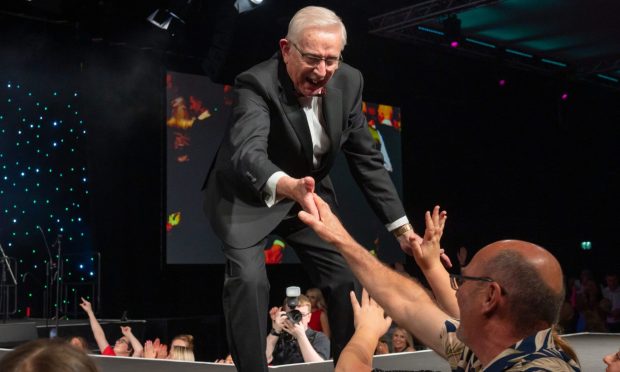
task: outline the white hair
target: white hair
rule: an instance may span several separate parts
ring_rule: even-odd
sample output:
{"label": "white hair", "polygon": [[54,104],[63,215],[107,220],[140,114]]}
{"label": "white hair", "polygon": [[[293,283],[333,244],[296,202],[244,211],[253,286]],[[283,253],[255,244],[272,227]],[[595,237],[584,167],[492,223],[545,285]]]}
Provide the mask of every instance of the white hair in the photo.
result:
{"label": "white hair", "polygon": [[332,11],[324,7],[312,6],[308,6],[297,11],[289,23],[286,39],[296,42],[299,42],[299,38],[301,34],[305,29],[315,27],[324,27],[336,25],[340,26],[342,37],[342,49],[346,45],[347,37],[346,29],[340,17],[339,17]]}

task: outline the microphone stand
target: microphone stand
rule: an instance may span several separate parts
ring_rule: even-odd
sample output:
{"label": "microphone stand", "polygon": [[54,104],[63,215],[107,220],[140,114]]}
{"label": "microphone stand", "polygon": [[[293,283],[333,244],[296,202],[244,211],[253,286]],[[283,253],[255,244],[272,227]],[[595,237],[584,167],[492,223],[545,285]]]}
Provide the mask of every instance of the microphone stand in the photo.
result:
{"label": "microphone stand", "polygon": [[59,325],[59,315],[61,295],[60,296],[61,287],[61,283],[63,274],[62,247],[61,241],[62,235],[58,233],[56,242],[57,248],[57,258],[56,293],[56,300],[55,317],[56,321],[55,322],[55,326],[56,334],[58,333]]}
{"label": "microphone stand", "polygon": [[9,260],[0,243],[0,252],[2,256],[2,259],[4,262],[2,273],[2,286],[5,297],[5,310],[3,323],[7,323],[8,319],[9,309],[10,304],[9,301],[9,286],[7,283],[6,272],[9,272],[14,285],[17,286],[17,281],[13,272],[10,266]]}
{"label": "microphone stand", "polygon": [[45,233],[41,227],[37,226],[42,235],[45,245],[49,259],[49,260],[46,266],[46,274],[44,303],[43,305],[45,317],[46,325],[46,330],[48,327],[49,316],[50,296],[50,290],[53,284],[53,279],[51,276],[51,272],[54,268],[54,263],[50,248],[46,239]]}

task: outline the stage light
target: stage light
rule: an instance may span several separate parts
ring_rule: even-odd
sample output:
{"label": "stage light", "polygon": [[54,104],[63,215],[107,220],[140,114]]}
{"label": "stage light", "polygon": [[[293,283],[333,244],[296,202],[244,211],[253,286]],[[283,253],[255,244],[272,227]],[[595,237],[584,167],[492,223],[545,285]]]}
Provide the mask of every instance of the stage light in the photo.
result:
{"label": "stage light", "polygon": [[173,37],[176,33],[176,30],[184,25],[192,3],[192,0],[181,1],[173,2],[169,8],[161,8],[157,9],[146,18],[152,24],[161,29],[169,31]]}
{"label": "stage light", "polygon": [[560,97],[562,101],[567,101],[569,95],[568,92],[562,92],[562,93]]}
{"label": "stage light", "polygon": [[449,42],[452,48],[458,48],[461,38],[461,21],[456,14],[450,14],[443,22],[442,21],[445,35]]}
{"label": "stage light", "polygon": [[234,4],[235,8],[237,9],[239,13],[244,13],[242,12],[250,11],[263,4],[263,0],[236,0]]}

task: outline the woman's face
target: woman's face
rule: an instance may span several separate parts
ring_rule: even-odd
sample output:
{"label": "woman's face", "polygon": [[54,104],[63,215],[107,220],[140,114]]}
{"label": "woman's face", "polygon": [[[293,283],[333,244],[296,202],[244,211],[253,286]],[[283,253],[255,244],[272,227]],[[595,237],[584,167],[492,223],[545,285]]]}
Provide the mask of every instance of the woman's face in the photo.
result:
{"label": "woman's face", "polygon": [[129,353],[129,340],[124,337],[120,337],[116,342],[114,346],[114,352],[118,355],[128,355]]}
{"label": "woman's face", "polygon": [[607,365],[606,372],[620,372],[620,351],[608,355],[603,358],[604,363]]}
{"label": "woman's face", "polygon": [[402,350],[406,348],[407,348],[407,337],[404,331],[400,329],[397,329],[393,332],[392,337],[392,343],[394,350]]}

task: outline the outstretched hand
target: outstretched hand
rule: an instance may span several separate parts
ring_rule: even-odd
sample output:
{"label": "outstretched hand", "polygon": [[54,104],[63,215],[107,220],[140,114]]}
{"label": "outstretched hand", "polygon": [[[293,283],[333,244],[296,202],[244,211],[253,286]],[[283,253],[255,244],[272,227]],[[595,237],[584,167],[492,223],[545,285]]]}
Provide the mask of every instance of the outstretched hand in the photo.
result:
{"label": "outstretched hand", "polygon": [[318,218],[318,211],[312,196],[315,188],[315,179],[309,176],[298,179],[287,176],[283,176],[278,182],[276,188],[276,192],[278,196],[285,197],[293,200],[300,204],[304,211]]}
{"label": "outstretched hand", "polygon": [[92,307],[91,303],[82,297],[81,298],[80,307],[87,313],[91,313],[92,311]]}
{"label": "outstretched hand", "polygon": [[393,320],[389,316],[385,316],[384,309],[373,299],[370,296],[364,287],[362,292],[361,301],[361,306],[352,290],[350,293],[351,302],[354,316],[354,323],[356,332],[368,332],[368,335],[376,340],[387,332]]}
{"label": "outstretched hand", "polygon": [[311,195],[317,208],[317,216],[304,210],[299,212],[298,215],[299,219],[315,231],[320,238],[329,243],[338,246],[338,244],[353,239],[336,216],[335,216],[326,202],[316,194],[312,193]]}
{"label": "outstretched hand", "polygon": [[440,206],[435,206],[432,213],[428,211],[425,214],[425,219],[426,227],[423,240],[421,243],[416,239],[410,239],[413,255],[417,265],[423,270],[428,270],[441,263],[441,259],[447,259],[440,246],[440,240],[444,229],[447,216],[447,211],[440,211]]}

